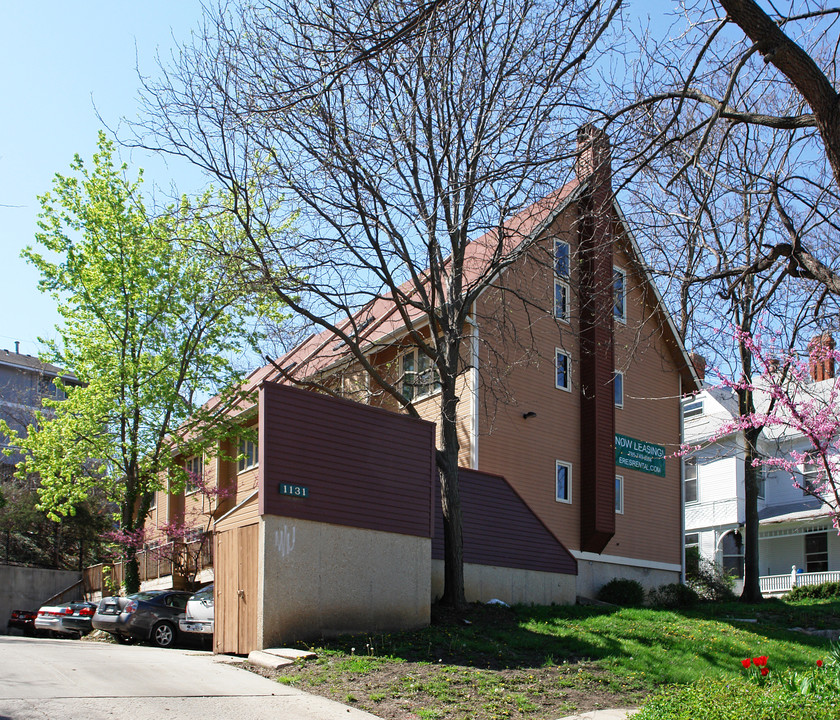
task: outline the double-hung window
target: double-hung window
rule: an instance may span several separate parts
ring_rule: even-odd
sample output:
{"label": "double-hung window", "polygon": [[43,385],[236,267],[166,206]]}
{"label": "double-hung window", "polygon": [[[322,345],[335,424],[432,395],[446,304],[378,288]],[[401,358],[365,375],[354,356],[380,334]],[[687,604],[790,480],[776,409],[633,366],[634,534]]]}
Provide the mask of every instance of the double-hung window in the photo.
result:
{"label": "double-hung window", "polygon": [[619,408],[623,408],[624,402],[624,391],[623,384],[624,376],[622,372],[616,371],[615,370],[613,378],[614,402],[615,406]]}
{"label": "double-hung window", "polygon": [[555,387],[559,389],[570,391],[571,387],[570,380],[570,356],[561,350],[556,349],[555,356]]}
{"label": "double-hung window", "polygon": [[239,445],[239,449],[238,472],[242,472],[258,465],[258,444],[250,439],[241,438]]}
{"label": "double-hung window", "polygon": [[703,399],[699,399],[688,402],[683,405],[683,418],[686,419],[693,417],[699,416],[703,414]]}
{"label": "double-hung window", "polygon": [[402,358],[402,394],[410,401],[421,399],[439,391],[441,387],[438,371],[431,358],[418,350],[412,349],[404,354]]}
{"label": "double-hung window", "polygon": [[818,532],[805,534],[805,550],[806,572],[823,572],[828,571],[827,532]]}
{"label": "double-hung window", "polygon": [[684,459],[684,478],[685,504],[698,502],[698,475],[697,460],[693,457],[689,457]]}
{"label": "double-hung window", "polygon": [[572,465],[558,460],[557,459],[555,473],[555,498],[557,502],[572,503]]}
{"label": "double-hung window", "polygon": [[802,477],[801,484],[803,495],[811,495],[817,487],[820,475],[820,468],[819,464],[810,459],[802,464],[801,469],[801,475]]}
{"label": "double-hung window", "polygon": [[190,458],[185,462],[186,480],[186,486],[185,490],[187,494],[193,493],[197,491],[203,478],[203,460],[202,456],[198,455]]}
{"label": "double-hung window", "polygon": [[615,476],[615,510],[616,514],[624,514],[624,478],[621,476]]}
{"label": "double-hung window", "polygon": [[554,240],[554,316],[558,319],[568,321],[569,317],[569,303],[570,251],[569,244],[560,240]]}
{"label": "double-hung window", "polygon": [[613,310],[614,318],[622,322],[626,322],[626,272],[623,270],[614,266],[613,271],[613,299],[614,305]]}

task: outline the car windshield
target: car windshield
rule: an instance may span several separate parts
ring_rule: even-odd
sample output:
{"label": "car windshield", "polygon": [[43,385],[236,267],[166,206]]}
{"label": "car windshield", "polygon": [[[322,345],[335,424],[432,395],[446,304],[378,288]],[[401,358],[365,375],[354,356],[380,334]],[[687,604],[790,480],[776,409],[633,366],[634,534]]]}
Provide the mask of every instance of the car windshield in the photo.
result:
{"label": "car windshield", "polygon": [[142,592],[131,595],[129,599],[138,601],[139,602],[153,602],[160,597],[162,591],[148,591],[146,592]]}

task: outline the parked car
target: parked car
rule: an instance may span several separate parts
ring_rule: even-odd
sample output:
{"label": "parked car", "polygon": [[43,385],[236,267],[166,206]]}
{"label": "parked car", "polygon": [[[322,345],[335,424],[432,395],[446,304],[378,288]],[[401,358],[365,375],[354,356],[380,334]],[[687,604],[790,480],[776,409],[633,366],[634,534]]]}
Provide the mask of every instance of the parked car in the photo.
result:
{"label": "parked car", "polygon": [[82,636],[86,635],[92,631],[92,617],[98,605],[88,602],[70,603],[69,612],[65,609],[65,613],[60,617],[60,623],[63,629],[69,633],[73,633]]}
{"label": "parked car", "polygon": [[110,633],[123,642],[132,639],[146,640],[159,647],[170,647],[177,641],[179,621],[184,616],[186,605],[192,593],[184,591],[170,590],[154,590],[135,594],[126,598],[116,597],[107,597],[102,600],[93,617],[92,623],[93,627]]}
{"label": "parked car", "polygon": [[61,603],[63,604],[42,606],[38,611],[37,615],[34,622],[35,629],[46,632],[51,635],[72,636],[79,636],[78,631],[65,629],[61,623],[62,618],[66,615],[72,614],[72,610],[71,603]]}
{"label": "parked car", "polygon": [[13,610],[7,624],[7,633],[14,629],[20,630],[25,636],[35,636],[35,627],[34,623],[37,616],[37,611],[31,610]]}
{"label": "parked car", "polygon": [[186,606],[185,617],[180,620],[179,625],[180,631],[186,633],[197,633],[204,637],[211,638],[214,631],[214,587],[212,583],[199,590],[189,598]]}

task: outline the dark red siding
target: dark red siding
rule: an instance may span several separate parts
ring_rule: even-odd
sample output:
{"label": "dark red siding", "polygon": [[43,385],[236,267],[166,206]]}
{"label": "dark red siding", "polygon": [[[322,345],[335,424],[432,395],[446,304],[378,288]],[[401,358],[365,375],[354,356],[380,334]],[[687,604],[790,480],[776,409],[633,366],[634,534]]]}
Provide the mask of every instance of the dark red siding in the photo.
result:
{"label": "dark red siding", "polygon": [[611,200],[609,153],[602,145],[607,142],[605,136],[593,143],[587,152],[595,156],[586,160],[591,174],[589,179],[590,187],[582,199],[579,223],[580,285],[580,309],[581,449],[581,550],[600,553],[615,533],[615,460],[614,455],[615,411],[612,379],[614,374],[613,313],[613,238],[611,230]]}
{"label": "dark red siding", "polygon": [[[577,561],[530,509],[503,477],[462,468],[458,471],[463,519],[464,562],[476,564],[577,575]],[[439,480],[437,480],[435,494],[435,532],[432,544],[432,558],[440,560],[444,559],[443,536],[443,522]]]}
{"label": "dark red siding", "polygon": [[[432,503],[434,468],[434,424],[378,408],[274,383],[263,383],[259,392],[259,513],[270,514],[430,538],[433,528]],[[309,495],[305,498],[280,495],[278,487],[282,484],[305,487]]]}

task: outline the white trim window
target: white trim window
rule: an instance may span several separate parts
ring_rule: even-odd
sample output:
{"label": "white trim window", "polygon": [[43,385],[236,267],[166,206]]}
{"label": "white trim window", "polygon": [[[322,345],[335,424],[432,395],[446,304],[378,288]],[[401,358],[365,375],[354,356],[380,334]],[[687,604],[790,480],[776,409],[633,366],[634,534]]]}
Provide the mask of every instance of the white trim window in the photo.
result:
{"label": "white trim window", "polygon": [[698,467],[696,457],[689,457],[684,459],[684,482],[685,504],[697,503],[699,499],[698,474]]}
{"label": "white trim window", "polygon": [[820,466],[818,460],[816,463],[817,458],[810,458],[805,462],[800,465],[801,482],[800,482],[803,496],[807,496],[812,495],[820,479]]}
{"label": "white trim window", "polygon": [[569,320],[569,284],[559,279],[554,279],[554,318],[568,322]]}
{"label": "white trim window", "polygon": [[560,278],[569,279],[570,275],[570,247],[568,243],[558,239],[554,239],[554,272],[555,276]]}
{"label": "white trim window", "polygon": [[616,514],[624,514],[624,480],[623,476],[615,476],[615,510]]}
{"label": "white trim window", "polygon": [[411,349],[402,356],[402,393],[405,398],[410,401],[418,400],[439,392],[441,387],[439,372],[430,357],[416,349]]}
{"label": "white trim window", "polygon": [[570,277],[570,245],[566,242],[555,239],[554,244],[554,317],[565,321],[569,321],[569,305],[570,287],[568,282]]}
{"label": "white trim window", "polygon": [[615,407],[620,408],[624,408],[624,376],[623,372],[615,371],[613,379],[614,401]]}
{"label": "white trim window", "polygon": [[699,416],[703,414],[703,399],[701,398],[685,403],[683,406],[683,418],[686,419],[693,417]]}
{"label": "white trim window", "polygon": [[238,472],[240,473],[255,467],[258,465],[258,443],[249,439],[241,438],[239,444],[239,449]]}
{"label": "white trim window", "polygon": [[626,273],[622,268],[613,267],[613,310],[614,318],[622,323],[626,321]]}
{"label": "white trim window", "polygon": [[572,500],[572,465],[558,460],[556,460],[555,467],[555,500],[559,502],[571,504]]}
{"label": "white trim window", "polygon": [[571,370],[571,359],[569,355],[560,349],[555,349],[555,387],[567,391],[571,390],[570,374]]}
{"label": "white trim window", "polygon": [[197,480],[203,478],[204,469],[203,464],[203,457],[198,455],[188,458],[185,464],[186,480],[185,489],[185,493],[189,495],[196,492],[199,488],[199,484]]}

